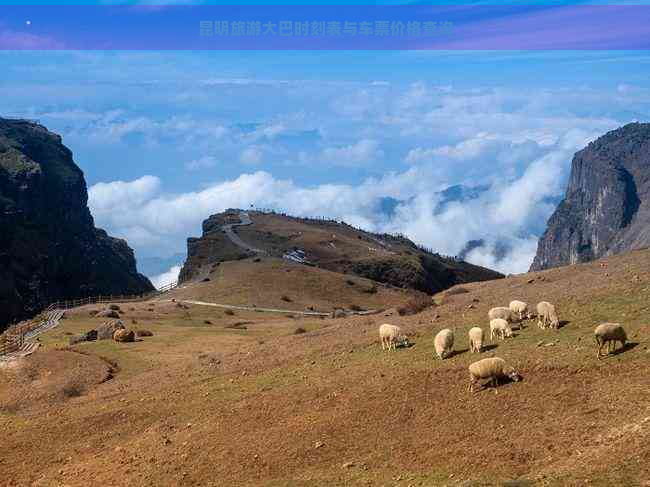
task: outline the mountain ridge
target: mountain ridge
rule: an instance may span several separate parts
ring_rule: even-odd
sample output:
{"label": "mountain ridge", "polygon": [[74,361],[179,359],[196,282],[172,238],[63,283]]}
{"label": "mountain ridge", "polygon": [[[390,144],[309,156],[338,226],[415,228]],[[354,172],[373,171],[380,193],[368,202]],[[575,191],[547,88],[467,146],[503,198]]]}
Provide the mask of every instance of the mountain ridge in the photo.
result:
{"label": "mountain ridge", "polygon": [[[338,221],[294,217],[281,214],[250,211],[251,224],[236,227],[237,236],[252,248],[259,249],[264,256],[281,257],[345,274],[352,274],[396,287],[409,288],[429,293],[437,292],[458,283],[501,278],[502,274],[424,249],[403,236],[372,234]],[[188,258],[180,274],[180,281],[184,282],[207,275],[213,266],[225,261],[242,259],[255,254],[234,244],[223,230],[224,226],[239,221],[239,210],[231,210],[211,216],[203,222],[203,235],[199,238],[188,238]]]}

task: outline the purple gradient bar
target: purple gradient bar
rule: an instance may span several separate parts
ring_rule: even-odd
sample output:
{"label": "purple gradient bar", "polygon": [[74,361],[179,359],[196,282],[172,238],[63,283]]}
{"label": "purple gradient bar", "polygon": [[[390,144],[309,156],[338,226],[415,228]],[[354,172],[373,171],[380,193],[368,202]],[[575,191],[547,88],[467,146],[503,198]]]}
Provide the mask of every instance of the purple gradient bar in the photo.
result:
{"label": "purple gradient bar", "polygon": [[4,6],[0,18],[0,50],[46,50],[50,49],[93,50],[378,50],[386,49],[407,50],[643,50],[650,49],[650,5],[487,6],[465,5],[430,6],[189,6],[93,6],[89,5]]}

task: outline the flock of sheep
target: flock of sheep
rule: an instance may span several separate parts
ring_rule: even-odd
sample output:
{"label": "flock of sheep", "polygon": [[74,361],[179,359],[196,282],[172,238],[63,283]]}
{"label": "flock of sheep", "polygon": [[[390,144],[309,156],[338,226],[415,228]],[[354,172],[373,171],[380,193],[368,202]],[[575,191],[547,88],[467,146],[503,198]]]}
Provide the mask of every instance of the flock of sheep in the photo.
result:
{"label": "flock of sheep", "polygon": [[[534,316],[525,302],[515,300],[510,303],[508,307],[496,307],[489,310],[488,315],[490,330],[490,339],[504,339],[512,336],[511,324],[517,322],[522,331],[525,318],[531,320]],[[477,361],[469,365],[470,382],[467,390],[473,391],[475,386],[481,379],[498,387],[500,379],[509,379],[516,382],[521,379],[520,374],[502,358],[494,357]],[[602,347],[608,346],[607,352],[619,342],[624,346],[627,339],[625,331],[619,323],[605,323],[596,327],[594,334],[597,347],[597,358],[601,357]],[[408,346],[408,339],[399,326],[388,324],[383,324],[378,328],[383,351],[394,349],[399,345]],[[554,305],[545,301],[537,303],[537,324],[542,329],[551,328],[557,330],[560,323]],[[446,328],[437,333],[434,339],[434,351],[441,360],[453,355],[454,333],[452,329]],[[470,328],[468,333],[470,353],[481,353],[483,348],[484,334],[482,327],[477,326]]]}

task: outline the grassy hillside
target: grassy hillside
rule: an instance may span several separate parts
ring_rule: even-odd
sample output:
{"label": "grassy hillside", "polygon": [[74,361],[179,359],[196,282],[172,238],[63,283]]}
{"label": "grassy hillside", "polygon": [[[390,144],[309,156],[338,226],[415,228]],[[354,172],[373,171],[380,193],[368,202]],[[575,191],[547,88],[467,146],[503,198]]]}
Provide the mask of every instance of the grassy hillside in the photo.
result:
{"label": "grassy hillside", "polygon": [[[548,485],[645,486],[650,478],[650,251],[645,250],[588,264],[466,285],[434,296],[439,305],[414,316],[399,316],[392,310],[373,316],[332,319],[297,318],[238,311],[229,316],[222,310],[163,300],[122,306],[124,323],[153,330],[154,336],[132,344],[101,342],[76,345],[65,353],[102,359],[112,367],[113,379],[102,381],[87,376],[77,395],[55,390],[50,395],[35,394],[43,384],[33,369],[67,339],[66,334],[88,329],[101,322],[82,307],[42,338],[43,346],[30,360],[0,373],[0,429],[3,433],[2,473],[17,485],[242,485],[246,486],[413,485]],[[532,322],[508,340],[490,344],[480,358],[499,355],[517,367],[525,380],[472,394],[467,391],[469,364],[480,357],[469,353],[466,332],[475,323],[487,329],[487,310],[493,306],[507,304],[512,298],[534,303],[543,299],[556,303],[563,326],[557,331],[541,330]],[[619,353],[597,361],[592,332],[599,321],[619,321],[627,328],[631,343]],[[416,345],[393,352],[382,352],[376,330],[382,322],[400,324]],[[433,359],[433,334],[446,326],[456,330],[455,356],[445,361]],[[176,297],[218,297],[224,291],[210,281],[193,288],[181,289]],[[236,283],[237,270],[224,268],[224,283]],[[274,261],[268,261],[260,274],[275,275]],[[28,403],[14,401],[18,391],[35,399]],[[84,373],[72,359],[68,369]],[[296,335],[299,326],[308,331]]]}
{"label": "grassy hillside", "polygon": [[[247,245],[264,251],[267,256],[282,258],[285,253],[298,249],[303,250],[308,261],[315,266],[334,272],[355,274],[362,277],[404,288],[414,289],[429,293],[440,291],[458,283],[496,279],[504,276],[494,271],[426,251],[406,238],[388,235],[375,235],[335,221],[298,218],[272,213],[253,212],[249,212],[252,224],[236,227],[236,232]],[[203,278],[216,262],[234,260],[245,256],[245,252],[232,245],[220,228],[224,224],[239,220],[236,212],[212,215],[203,225],[204,234],[201,238],[188,240],[188,259],[181,274],[181,281]]]}
{"label": "grassy hillside", "polygon": [[303,311],[308,309],[314,311],[331,312],[334,308],[357,309],[381,309],[399,305],[407,301],[413,292],[379,285],[373,281],[352,275],[345,275],[319,268],[302,265],[278,258],[265,257],[226,262],[212,268],[205,277],[210,280],[188,283],[173,291],[170,296],[179,299],[191,299],[226,304],[264,307]]}

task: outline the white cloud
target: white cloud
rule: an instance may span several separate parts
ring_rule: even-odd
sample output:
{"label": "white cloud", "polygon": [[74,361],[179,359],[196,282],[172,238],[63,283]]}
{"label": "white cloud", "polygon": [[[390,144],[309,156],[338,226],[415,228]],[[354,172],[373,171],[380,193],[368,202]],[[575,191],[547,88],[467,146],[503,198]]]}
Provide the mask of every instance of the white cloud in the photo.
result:
{"label": "white cloud", "polygon": [[177,281],[182,267],[179,265],[175,265],[170,268],[167,272],[161,274],[150,278],[152,283],[156,289],[159,289],[166,285]]}
{"label": "white cloud", "polygon": [[383,158],[384,152],[380,149],[379,144],[376,140],[362,139],[356,143],[347,146],[337,147],[329,147],[323,150],[320,159],[329,164],[339,166],[350,167],[364,165]]}
{"label": "white cloud", "polygon": [[190,161],[185,164],[185,168],[190,171],[194,171],[216,167],[217,161],[215,157],[211,156],[206,156]]}
{"label": "white cloud", "polygon": [[241,152],[240,157],[240,163],[248,165],[256,165],[262,162],[263,153],[262,149],[258,146],[251,146],[246,148]]}
{"label": "white cloud", "polygon": [[117,204],[122,209],[126,209],[139,206],[153,196],[159,191],[161,183],[159,178],[155,176],[147,175],[130,182],[120,181],[115,181],[107,183],[98,183],[92,186],[89,190],[89,203],[94,213],[101,213],[107,211],[115,211]]}

